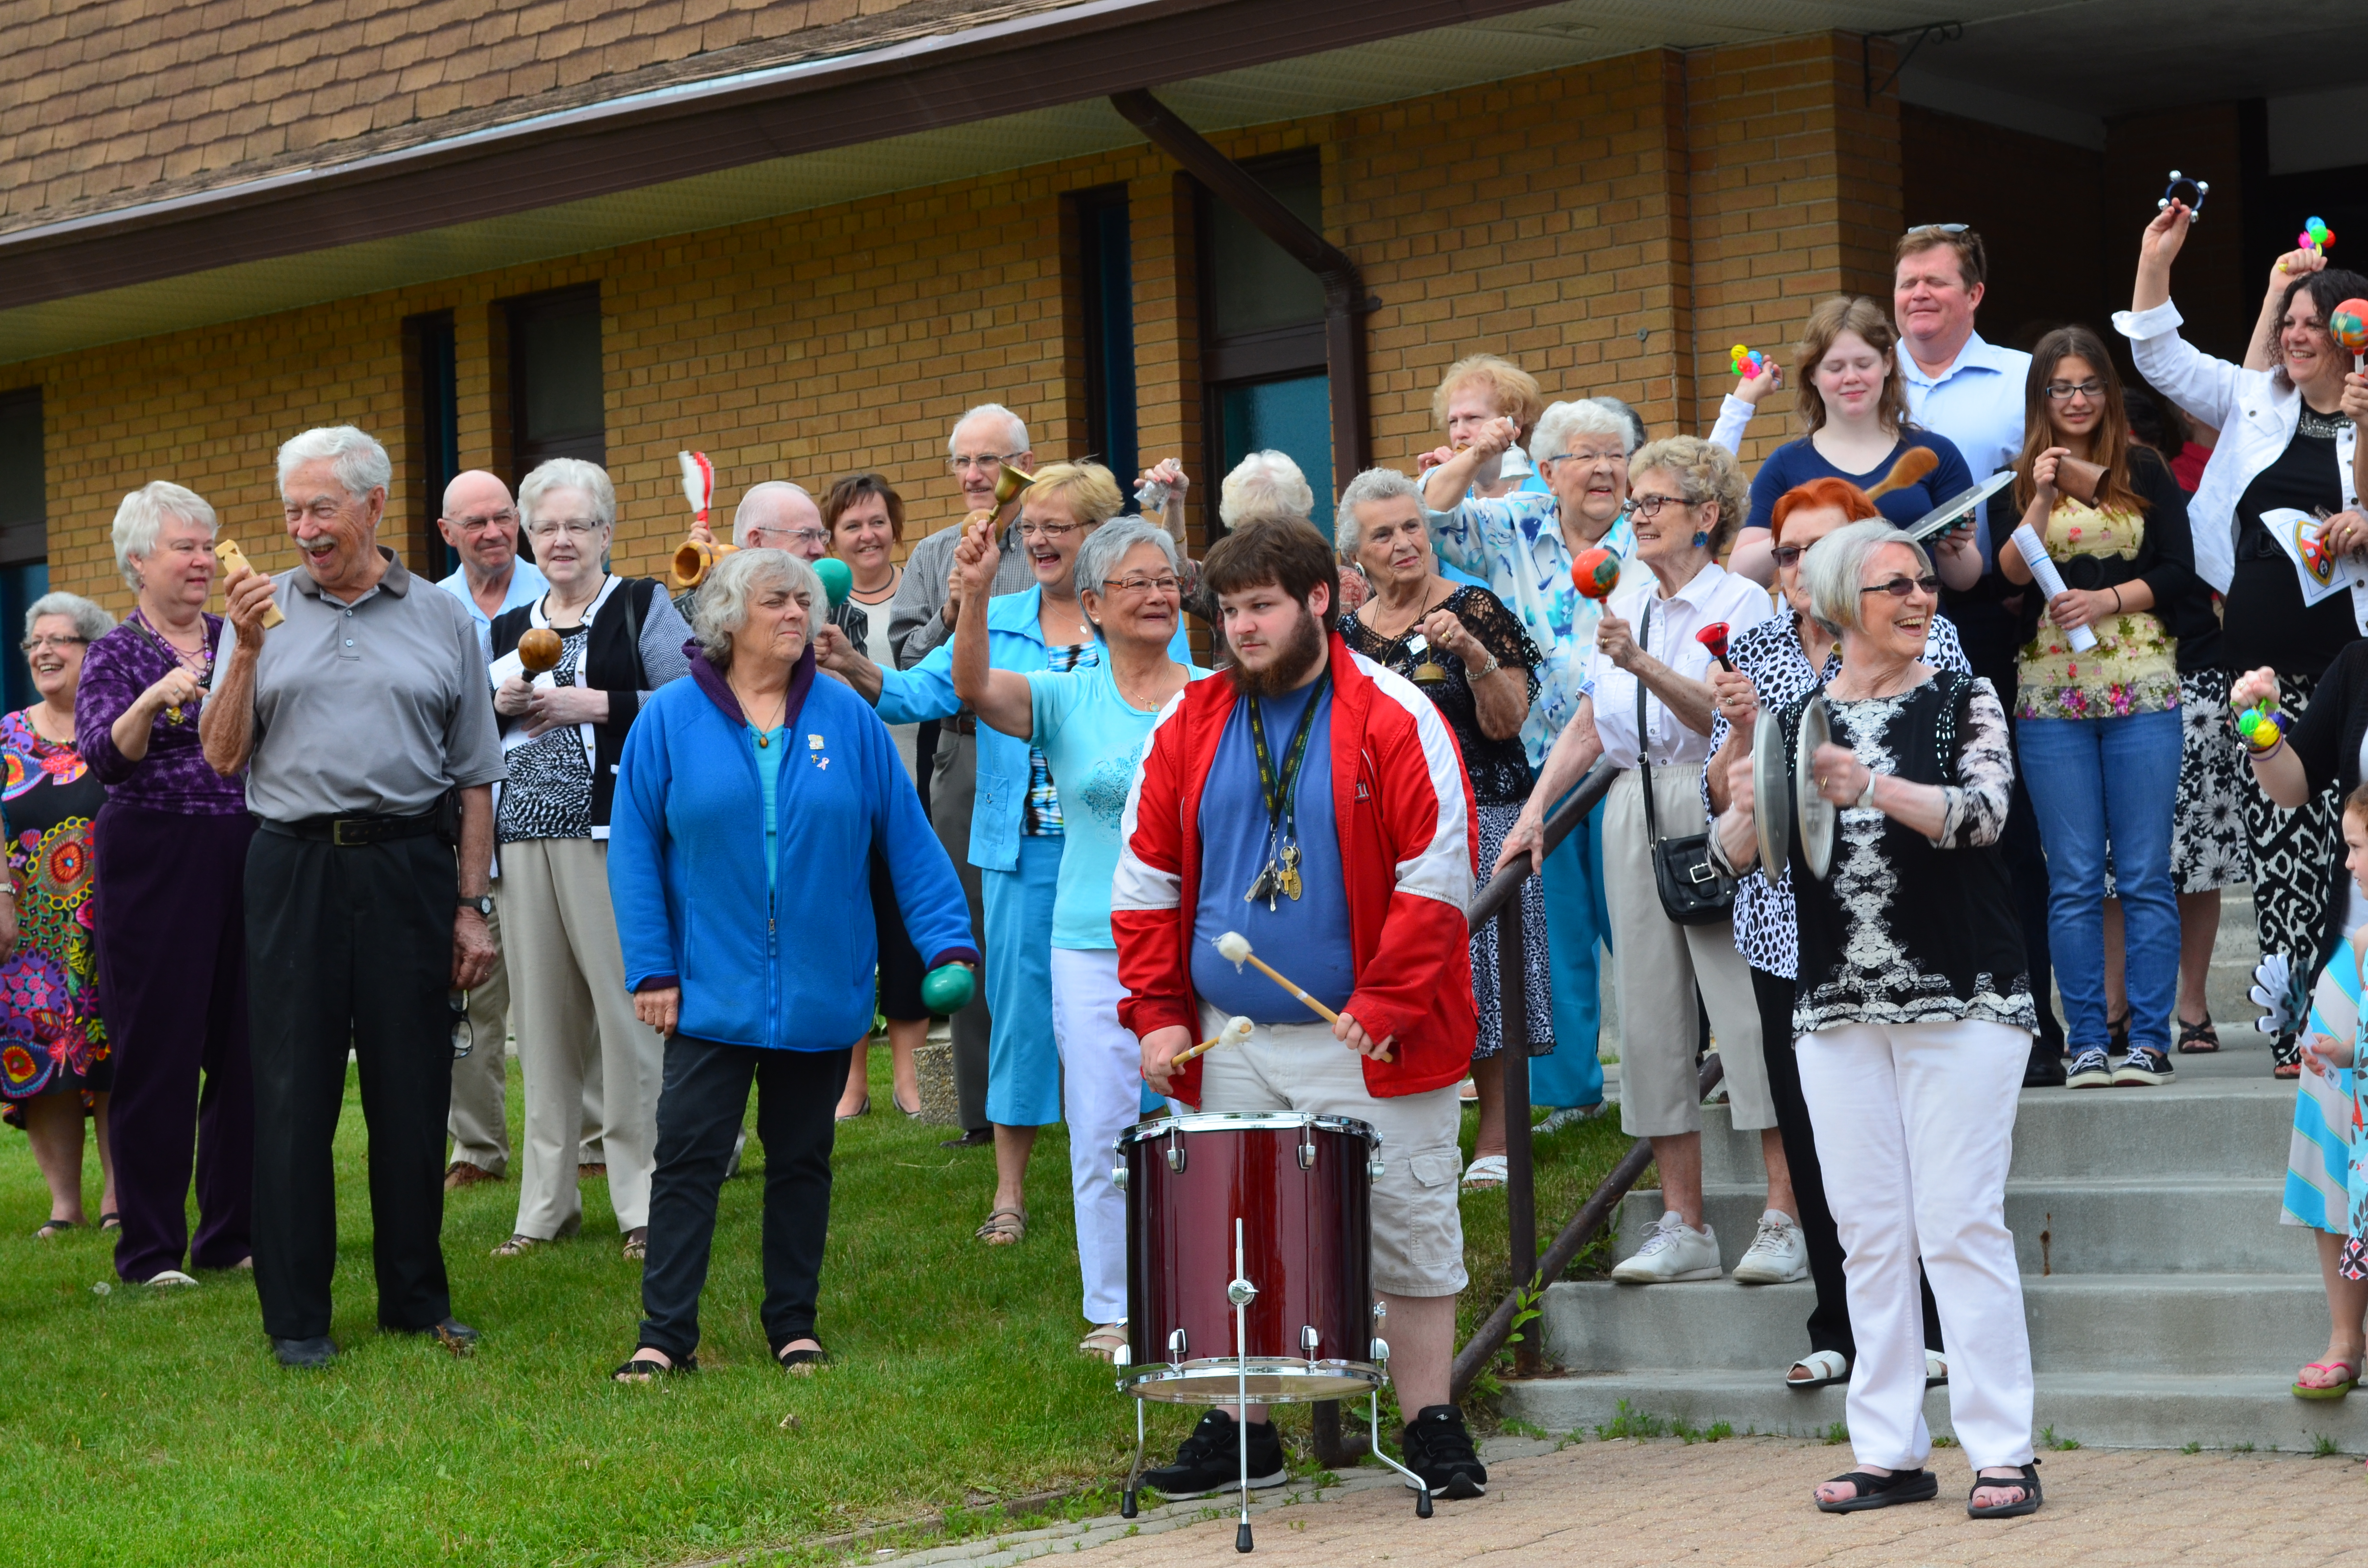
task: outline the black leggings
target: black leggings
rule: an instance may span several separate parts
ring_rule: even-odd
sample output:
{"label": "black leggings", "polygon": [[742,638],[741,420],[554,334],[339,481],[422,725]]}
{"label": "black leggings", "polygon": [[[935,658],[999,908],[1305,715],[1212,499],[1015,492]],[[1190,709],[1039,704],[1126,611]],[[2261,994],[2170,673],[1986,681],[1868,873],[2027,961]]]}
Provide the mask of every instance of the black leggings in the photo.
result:
{"label": "black leggings", "polygon": [[[1827,1199],[1816,1148],[1794,1055],[1793,1020],[1795,983],[1752,968],[1750,974],[1762,1028],[1764,1057],[1780,1133],[1793,1187],[1816,1292],[1816,1304],[1805,1324],[1812,1350],[1833,1350],[1855,1364],[1855,1342],[1848,1313],[1843,1252]],[[1941,1332],[1930,1287],[1918,1272],[1927,1349],[1942,1350]]]}

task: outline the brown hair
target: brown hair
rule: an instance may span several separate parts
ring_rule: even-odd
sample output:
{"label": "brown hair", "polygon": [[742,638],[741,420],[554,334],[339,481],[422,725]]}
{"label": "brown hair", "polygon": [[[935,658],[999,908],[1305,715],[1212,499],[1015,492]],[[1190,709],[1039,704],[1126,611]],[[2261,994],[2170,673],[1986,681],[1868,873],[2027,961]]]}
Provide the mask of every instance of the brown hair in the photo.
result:
{"label": "brown hair", "polygon": [[2034,347],[2026,381],[2025,437],[2015,465],[2014,506],[2027,509],[2036,490],[2031,475],[2038,456],[2059,443],[2049,418],[2045,388],[2065,358],[2079,357],[2092,366],[2104,388],[2100,399],[2100,419],[2091,440],[2090,459],[2104,470],[2094,505],[2101,511],[2144,513],[2151,505],[2131,486],[2132,439],[2118,372],[2101,340],[2089,328],[2074,325],[2050,331]]}
{"label": "brown hair", "polygon": [[1235,528],[1210,549],[1201,573],[1205,590],[1212,597],[1269,585],[1276,585],[1302,606],[1307,604],[1315,587],[1337,585],[1337,568],[1331,545],[1311,521],[1261,517]]}
{"label": "brown hair", "polygon": [[2268,325],[2268,341],[2265,347],[2269,362],[2290,385],[2291,380],[2283,364],[2282,343],[2283,322],[2297,295],[2307,293],[2317,307],[2322,331],[2332,336],[2328,324],[2339,306],[2348,299],[2368,298],[2368,278],[2355,272],[2332,267],[2299,278],[2287,287],[2275,319]]}
{"label": "brown hair", "polygon": [[1834,507],[1842,511],[1847,521],[1858,521],[1880,517],[1881,512],[1860,486],[1837,476],[1827,476],[1794,486],[1779,498],[1770,511],[1770,543],[1780,542],[1787,519],[1797,511]]}
{"label": "brown hair", "polygon": [[1525,437],[1545,408],[1543,394],[1535,378],[1510,361],[1493,354],[1465,356],[1449,367],[1436,388],[1431,405],[1435,424],[1444,428],[1452,392],[1465,383],[1479,382],[1488,386],[1497,414],[1513,418]]}
{"label": "brown hair", "polygon": [[1813,434],[1826,424],[1826,409],[1814,380],[1816,369],[1843,333],[1856,334],[1884,359],[1886,373],[1877,409],[1881,428],[1895,433],[1910,425],[1896,350],[1897,335],[1889,312],[1870,297],[1837,295],[1817,306],[1810,315],[1793,352],[1801,379],[1795,390],[1795,408],[1804,432]]}
{"label": "brown hair", "polygon": [[885,478],[877,472],[866,472],[842,478],[833,483],[821,504],[820,512],[826,531],[835,538],[836,527],[841,514],[865,495],[879,495],[885,505],[893,540],[901,542],[905,511],[901,497]]}
{"label": "brown hair", "polygon": [[2365,781],[2346,796],[2342,804],[2341,813],[2342,817],[2356,817],[2368,824],[2368,781]]}
{"label": "brown hair", "polygon": [[1969,290],[1985,283],[1987,272],[1986,248],[1978,233],[1970,227],[1927,224],[1909,229],[1897,243],[1895,251],[1895,267],[1907,257],[1935,248],[1949,248],[1955,253],[1964,284]]}

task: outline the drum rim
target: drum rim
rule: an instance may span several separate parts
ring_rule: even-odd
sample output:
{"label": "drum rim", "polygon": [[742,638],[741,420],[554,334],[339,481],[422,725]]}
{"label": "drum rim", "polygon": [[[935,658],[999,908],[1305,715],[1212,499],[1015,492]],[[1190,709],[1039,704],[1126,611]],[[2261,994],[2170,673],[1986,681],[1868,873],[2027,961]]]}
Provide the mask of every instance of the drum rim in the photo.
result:
{"label": "drum rim", "polygon": [[[1386,1374],[1378,1363],[1343,1358],[1309,1361],[1298,1358],[1253,1356],[1243,1360],[1233,1358],[1194,1358],[1184,1363],[1160,1362],[1132,1363],[1120,1369],[1118,1388],[1130,1392],[1144,1384],[1198,1384],[1219,1390],[1237,1389],[1242,1377],[1320,1378],[1336,1383],[1378,1389],[1386,1381]],[[1284,1394],[1262,1393],[1260,1402],[1277,1404],[1337,1397],[1328,1393]]]}
{"label": "drum rim", "polygon": [[1225,1131],[1317,1131],[1363,1137],[1372,1147],[1380,1147],[1383,1138],[1371,1124],[1355,1118],[1304,1112],[1267,1112],[1235,1113],[1199,1112],[1180,1116],[1170,1115],[1155,1121],[1133,1124],[1113,1141],[1118,1149],[1178,1132]]}

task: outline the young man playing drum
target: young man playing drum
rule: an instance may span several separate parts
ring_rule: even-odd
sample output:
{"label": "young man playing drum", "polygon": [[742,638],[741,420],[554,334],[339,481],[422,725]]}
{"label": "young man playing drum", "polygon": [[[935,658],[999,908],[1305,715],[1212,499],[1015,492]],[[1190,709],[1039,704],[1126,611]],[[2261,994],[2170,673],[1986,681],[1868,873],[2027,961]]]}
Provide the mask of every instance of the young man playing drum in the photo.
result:
{"label": "young man playing drum", "polygon": [[[1372,1189],[1372,1270],[1403,1410],[1405,1460],[1439,1496],[1481,1496],[1486,1477],[1449,1390],[1457,1294],[1465,1283],[1458,1207],[1458,1085],[1476,1033],[1464,909],[1474,892],[1473,814],[1458,750],[1436,708],[1409,683],[1351,653],[1326,626],[1336,573],[1329,542],[1304,521],[1252,522],[1216,544],[1203,566],[1236,662],[1224,676],[1190,686],[1160,717],[1125,811],[1112,908],[1126,1026],[1140,1039],[1145,1080],[1206,1113],[1302,1112],[1359,1119],[1380,1132],[1382,1170]],[[1232,1415],[1212,1408],[1170,1464],[1142,1478],[1171,1497],[1198,1495],[1238,1484],[1241,1438]],[[1339,1017],[1331,1026],[1253,967],[1237,970],[1213,945],[1222,934],[1237,931]],[[1258,1407],[1248,1411],[1250,1484],[1272,1486],[1284,1479],[1280,1442]],[[1251,1040],[1171,1069],[1171,1058],[1216,1032],[1230,1014],[1256,1024]]]}

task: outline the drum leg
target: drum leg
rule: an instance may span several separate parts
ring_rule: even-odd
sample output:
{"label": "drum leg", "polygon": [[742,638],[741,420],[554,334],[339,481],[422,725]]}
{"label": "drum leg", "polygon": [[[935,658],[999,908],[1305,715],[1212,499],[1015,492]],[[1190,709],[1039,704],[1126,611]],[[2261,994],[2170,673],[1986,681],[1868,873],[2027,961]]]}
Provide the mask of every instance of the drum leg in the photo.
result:
{"label": "drum leg", "polygon": [[1247,1554],[1255,1550],[1249,1517],[1250,1492],[1247,1460],[1248,1435],[1247,1430],[1247,1306],[1257,1292],[1246,1277],[1244,1266],[1243,1220],[1235,1219],[1235,1278],[1228,1286],[1228,1299],[1236,1310],[1236,1358],[1237,1381],[1236,1433],[1239,1460],[1241,1510],[1236,1537],[1236,1551]]}
{"label": "drum leg", "polygon": [[1144,1402],[1139,1396],[1136,1401],[1137,1412],[1137,1443],[1128,1482],[1122,1493],[1121,1515],[1122,1518],[1132,1519],[1137,1517],[1138,1509],[1137,1500],[1144,1450],[1145,1437]]}
{"label": "drum leg", "polygon": [[1369,1437],[1372,1453],[1388,1466],[1401,1473],[1417,1490],[1416,1514],[1418,1517],[1427,1519],[1433,1516],[1433,1503],[1429,1489],[1421,1477],[1399,1461],[1388,1455],[1380,1443],[1378,1424],[1379,1389],[1377,1385],[1371,1393],[1369,1410]]}

